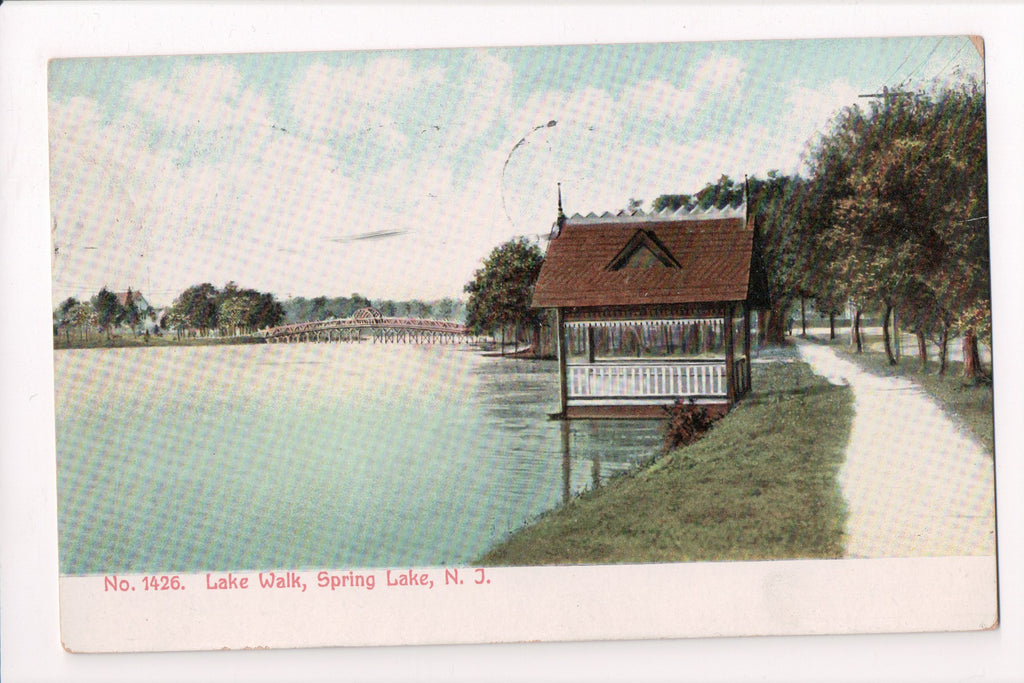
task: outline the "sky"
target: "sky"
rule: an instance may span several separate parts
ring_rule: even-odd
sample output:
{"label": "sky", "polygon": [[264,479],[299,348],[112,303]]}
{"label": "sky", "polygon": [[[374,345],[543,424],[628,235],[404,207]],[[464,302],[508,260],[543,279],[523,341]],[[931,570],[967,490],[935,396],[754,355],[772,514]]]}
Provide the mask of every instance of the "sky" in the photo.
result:
{"label": "sky", "polygon": [[720,42],[508,48],[65,59],[50,61],[48,79],[53,303],[71,296],[86,300],[102,288],[140,290],[153,305],[167,305],[190,284],[234,282],[285,298],[361,294],[375,300],[458,298],[491,249],[516,235],[543,242],[556,215],[559,182],[566,214],[617,211],[638,198],[646,210],[658,195],[695,192],[719,177],[803,172],[808,144],[827,131],[833,114],[888,86],[911,90],[983,75],[982,59],[966,36],[869,39]]}

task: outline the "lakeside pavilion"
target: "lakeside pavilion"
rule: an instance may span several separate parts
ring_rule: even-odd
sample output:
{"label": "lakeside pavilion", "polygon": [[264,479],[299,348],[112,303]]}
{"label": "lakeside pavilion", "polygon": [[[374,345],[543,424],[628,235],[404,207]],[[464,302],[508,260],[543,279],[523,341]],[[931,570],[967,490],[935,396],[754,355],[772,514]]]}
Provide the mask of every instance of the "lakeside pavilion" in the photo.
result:
{"label": "lakeside pavilion", "polygon": [[559,195],[558,215],[533,295],[532,307],[554,310],[560,385],[560,413],[561,418],[664,418],[663,408],[684,397],[714,413],[725,414],[751,387],[751,312],[769,307],[767,279],[755,223],[747,218],[746,207],[701,211],[628,212],[564,216]]}

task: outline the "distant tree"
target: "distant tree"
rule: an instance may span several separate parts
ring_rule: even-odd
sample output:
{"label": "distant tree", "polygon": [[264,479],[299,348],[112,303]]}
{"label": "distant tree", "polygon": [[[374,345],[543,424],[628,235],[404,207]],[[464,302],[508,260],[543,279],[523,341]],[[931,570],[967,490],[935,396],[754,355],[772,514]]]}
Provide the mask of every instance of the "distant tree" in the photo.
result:
{"label": "distant tree", "polygon": [[452,299],[446,297],[436,302],[433,307],[433,314],[436,318],[444,320],[449,320],[454,318],[457,303]]}
{"label": "distant tree", "polygon": [[483,267],[475,272],[473,281],[469,282],[464,289],[469,295],[467,306],[467,326],[478,333],[500,328],[503,336],[507,327],[514,326],[517,330],[524,325],[536,326],[540,324],[541,314],[530,308],[532,293],[543,262],[543,255],[538,246],[521,237],[497,246],[485,260]]}
{"label": "distant tree", "polygon": [[111,330],[119,321],[122,315],[122,308],[115,294],[111,292],[104,286],[92,300],[92,305],[96,315],[97,323],[101,331],[106,334],[108,341],[111,337]]}
{"label": "distant tree", "polygon": [[90,328],[96,325],[97,316],[91,306],[83,302],[78,302],[67,312],[67,319],[73,327],[79,330],[80,339],[86,341],[88,337],[88,332]]}
{"label": "distant tree", "polygon": [[63,331],[68,342],[70,342],[70,334],[73,324],[71,321],[71,313],[79,303],[77,299],[73,297],[69,297],[62,302],[54,312],[53,317],[55,336]]}
{"label": "distant tree", "polygon": [[427,318],[430,314],[430,306],[422,300],[414,299],[409,302],[409,310],[412,317],[421,318]]}
{"label": "distant tree", "polygon": [[693,196],[688,194],[673,194],[668,195],[662,195],[656,198],[652,203],[652,212],[660,212],[667,209],[674,212],[682,208],[688,210],[692,210],[696,205]]}
{"label": "distant tree", "polygon": [[125,302],[122,306],[119,316],[118,324],[127,324],[133,333],[141,320],[141,315],[136,300],[136,296],[129,287],[126,293]]}
{"label": "distant tree", "polygon": [[714,183],[707,183],[704,188],[697,192],[694,198],[696,205],[702,209],[719,208],[724,208],[741,204],[745,197],[743,183],[732,180],[729,176],[724,174]]}
{"label": "distant tree", "polygon": [[328,299],[324,296],[316,296],[311,301],[311,309],[307,320],[314,321],[324,320],[333,317],[328,308]]}
{"label": "distant tree", "polygon": [[279,325],[285,320],[285,310],[282,304],[276,300],[273,294],[265,292],[260,293],[254,311],[252,311],[250,321],[251,326],[256,329],[263,329]]}
{"label": "distant tree", "polygon": [[349,298],[348,304],[349,310],[346,316],[350,315],[356,311],[363,308],[372,307],[372,302],[367,298],[357,293],[353,293]]}
{"label": "distant tree", "polygon": [[219,294],[215,286],[209,283],[203,283],[198,285],[193,285],[180,294],[172,305],[171,310],[172,318],[178,326],[191,329],[203,333],[218,328],[218,306]]}
{"label": "distant tree", "polygon": [[239,288],[235,283],[229,282],[218,296],[218,324],[223,334],[249,334],[258,329],[276,326],[284,319],[285,313],[284,307],[270,294],[247,288]]}

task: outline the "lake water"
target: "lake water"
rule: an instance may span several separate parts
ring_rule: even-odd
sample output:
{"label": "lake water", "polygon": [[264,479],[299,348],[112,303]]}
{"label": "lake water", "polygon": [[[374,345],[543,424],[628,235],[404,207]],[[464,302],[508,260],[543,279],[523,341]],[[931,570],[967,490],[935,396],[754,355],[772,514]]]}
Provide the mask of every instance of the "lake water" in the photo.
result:
{"label": "lake water", "polygon": [[55,362],[60,560],[63,574],[425,566],[468,564],[510,533],[573,495],[653,455],[660,444],[661,421],[573,421],[568,428],[569,457],[565,457],[563,423],[546,419],[558,407],[557,370],[554,362],[487,358],[466,347],[338,343],[56,351]]}

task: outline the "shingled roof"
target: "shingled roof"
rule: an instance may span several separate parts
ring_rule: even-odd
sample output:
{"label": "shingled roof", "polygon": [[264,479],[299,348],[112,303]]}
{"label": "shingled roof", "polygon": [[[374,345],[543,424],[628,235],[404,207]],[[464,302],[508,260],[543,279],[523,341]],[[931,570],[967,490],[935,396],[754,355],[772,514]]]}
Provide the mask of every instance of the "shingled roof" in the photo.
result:
{"label": "shingled roof", "polygon": [[532,306],[536,308],[582,307],[741,301],[763,298],[760,291],[755,295],[752,291],[767,288],[751,281],[762,280],[755,252],[755,232],[747,226],[741,210],[710,212],[698,216],[694,213],[575,216],[565,219],[561,229],[553,235],[534,291]]}

